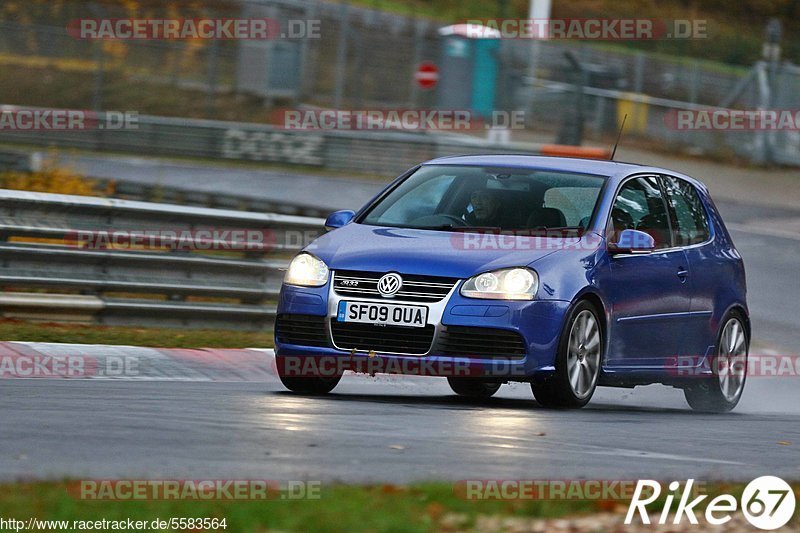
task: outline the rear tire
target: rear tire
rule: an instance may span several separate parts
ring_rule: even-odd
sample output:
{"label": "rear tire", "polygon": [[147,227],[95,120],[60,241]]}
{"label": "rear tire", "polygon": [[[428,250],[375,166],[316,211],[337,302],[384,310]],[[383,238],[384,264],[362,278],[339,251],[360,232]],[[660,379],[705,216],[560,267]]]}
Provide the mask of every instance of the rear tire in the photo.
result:
{"label": "rear tire", "polygon": [[461,396],[473,398],[488,398],[492,396],[499,390],[501,383],[483,381],[476,378],[461,378],[447,377],[448,383],[453,391],[457,394]]}
{"label": "rear tire", "polygon": [[589,402],[596,388],[604,353],[604,332],[595,307],[586,300],[579,302],[571,311],[560,339],[555,364],[555,373],[541,381],[532,381],[531,386],[534,397],[543,407],[564,408],[581,408]]}
{"label": "rear tire", "polygon": [[749,342],[742,317],[739,313],[734,312],[730,314],[723,320],[717,340],[717,354],[712,363],[713,377],[709,378],[697,379],[697,383],[690,383],[684,389],[684,394],[687,402],[693,410],[710,413],[722,413],[730,411],[738,404],[742,395],[747,375],[747,358],[749,351]]}

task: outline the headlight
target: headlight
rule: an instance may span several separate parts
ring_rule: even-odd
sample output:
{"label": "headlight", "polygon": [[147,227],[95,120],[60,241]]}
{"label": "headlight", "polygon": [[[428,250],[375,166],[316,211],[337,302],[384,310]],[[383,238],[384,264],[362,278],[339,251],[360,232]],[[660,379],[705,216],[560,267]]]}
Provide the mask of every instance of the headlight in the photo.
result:
{"label": "headlight", "polygon": [[327,283],[329,275],[329,270],[326,264],[321,260],[308,253],[299,253],[291,262],[284,278],[284,283],[301,286],[316,287],[322,286]]}
{"label": "headlight", "polygon": [[532,300],[537,292],[539,281],[536,272],[527,268],[510,268],[479,274],[469,279],[465,282],[460,291],[461,295],[470,298],[517,300]]}

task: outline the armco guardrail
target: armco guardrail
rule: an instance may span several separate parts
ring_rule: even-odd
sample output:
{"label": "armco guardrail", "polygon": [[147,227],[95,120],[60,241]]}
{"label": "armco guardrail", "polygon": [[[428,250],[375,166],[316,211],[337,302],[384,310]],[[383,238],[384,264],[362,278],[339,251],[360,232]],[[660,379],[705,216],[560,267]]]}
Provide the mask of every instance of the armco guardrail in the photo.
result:
{"label": "armco guardrail", "polygon": [[[484,139],[462,135],[445,135],[422,132],[325,130],[321,131],[298,131],[260,124],[151,116],[141,115],[135,122],[123,128],[98,128],[84,130],[24,129],[0,128],[0,141],[152,155],[184,156],[231,160],[258,161],[321,168],[332,171],[395,175],[404,171],[413,163],[447,155],[471,153],[515,153],[546,154],[548,146],[521,143],[491,144]],[[0,106],[0,110],[11,113],[38,109],[29,107]],[[106,124],[105,115],[101,112],[93,123]],[[589,152],[588,157],[596,157],[595,152]],[[580,147],[574,153],[579,155]]]}
{"label": "armco guardrail", "polygon": [[[113,189],[115,197],[123,199],[227,209],[316,217],[325,217],[330,211],[319,207],[298,202],[294,203],[273,199],[258,198],[242,194],[228,194],[217,192],[205,192],[194,189],[157,184],[152,185],[114,179],[92,177],[93,181],[98,183],[98,190],[106,190]],[[40,152],[27,152],[0,150],[0,171],[19,171],[28,172],[39,169],[46,155]]]}
{"label": "armco guardrail", "polygon": [[278,214],[297,215],[311,217],[326,217],[331,210],[305,204],[257,198],[240,193],[236,194],[228,194],[185,189],[161,184],[157,185],[148,185],[132,182],[117,180],[111,180],[92,178],[108,187],[109,180],[113,182],[114,196],[119,198],[143,201],[151,201],[243,211],[266,212]]}
{"label": "armco guardrail", "polygon": [[317,218],[245,212],[123,200],[0,190],[0,310],[4,316],[71,320],[109,324],[260,329],[271,326],[275,301],[289,256],[322,231],[324,220]]}

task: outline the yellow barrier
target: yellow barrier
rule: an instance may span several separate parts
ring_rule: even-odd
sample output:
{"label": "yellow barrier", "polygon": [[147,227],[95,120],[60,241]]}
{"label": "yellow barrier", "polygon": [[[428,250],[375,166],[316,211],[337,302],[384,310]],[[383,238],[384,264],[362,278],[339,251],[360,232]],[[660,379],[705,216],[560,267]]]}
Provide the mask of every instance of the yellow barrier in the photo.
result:
{"label": "yellow barrier", "polygon": [[647,96],[635,93],[624,93],[622,97],[618,100],[617,111],[617,129],[621,127],[623,119],[627,115],[627,119],[625,128],[626,132],[643,133],[647,131],[648,125],[649,99]]}

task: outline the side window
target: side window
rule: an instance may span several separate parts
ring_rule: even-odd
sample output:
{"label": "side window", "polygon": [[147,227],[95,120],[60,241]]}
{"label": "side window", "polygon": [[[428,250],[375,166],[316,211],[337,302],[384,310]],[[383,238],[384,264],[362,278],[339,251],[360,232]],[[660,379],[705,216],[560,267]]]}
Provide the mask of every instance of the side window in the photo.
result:
{"label": "side window", "polygon": [[627,180],[620,190],[612,208],[608,229],[611,242],[615,242],[622,229],[636,229],[650,234],[654,239],[656,248],[668,248],[672,246],[670,237],[669,224],[666,207],[657,178],[653,177],[638,177]]}
{"label": "side window", "polygon": [[706,211],[694,186],[684,180],[668,176],[662,176],[673,223],[673,233],[676,246],[684,246],[701,243],[709,239],[710,235],[707,219]]}

